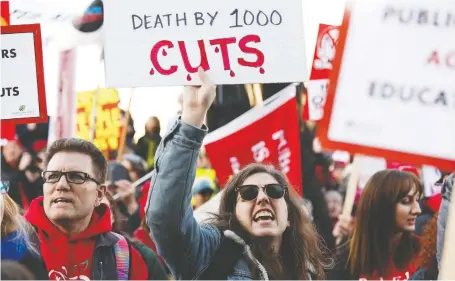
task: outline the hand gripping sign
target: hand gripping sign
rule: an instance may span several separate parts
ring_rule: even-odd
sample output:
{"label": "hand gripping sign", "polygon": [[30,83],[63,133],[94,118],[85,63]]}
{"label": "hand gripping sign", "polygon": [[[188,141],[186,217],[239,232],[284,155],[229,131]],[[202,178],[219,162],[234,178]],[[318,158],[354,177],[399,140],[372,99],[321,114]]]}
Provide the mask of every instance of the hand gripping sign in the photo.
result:
{"label": "hand gripping sign", "polygon": [[2,124],[11,123],[17,124],[22,123],[33,123],[46,122],[48,118],[47,114],[45,90],[43,64],[43,60],[40,24],[33,24],[31,25],[19,25],[3,26],[0,28],[1,38],[1,71],[2,91],[0,95],[1,101],[1,116]]}
{"label": "hand gripping sign", "polygon": [[417,165],[425,164],[434,166],[444,170],[455,170],[455,25],[454,19],[455,7],[453,0],[432,1],[428,0],[407,1],[378,0],[380,1],[355,0],[347,9],[341,30],[334,67],[329,86],[329,91],[323,117],[318,132],[322,146],[329,149],[338,149],[360,154],[383,157],[390,161],[397,161]]}

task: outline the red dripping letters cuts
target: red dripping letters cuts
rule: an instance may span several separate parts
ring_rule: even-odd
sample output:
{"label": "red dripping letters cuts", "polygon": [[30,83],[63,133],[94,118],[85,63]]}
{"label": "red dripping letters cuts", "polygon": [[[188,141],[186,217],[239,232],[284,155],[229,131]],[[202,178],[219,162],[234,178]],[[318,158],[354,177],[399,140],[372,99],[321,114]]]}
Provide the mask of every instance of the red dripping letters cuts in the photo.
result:
{"label": "red dripping letters cuts", "polygon": [[[232,63],[242,67],[257,68],[259,73],[264,74],[265,72],[263,66],[265,59],[264,53],[260,49],[261,38],[257,35],[247,35],[238,40],[234,37],[221,38],[208,40],[200,40],[193,42],[162,40],[156,43],[152,48],[150,52],[150,58],[152,65],[149,75],[154,75],[158,73],[162,75],[172,75],[178,71],[179,66],[175,64],[166,64],[165,57],[172,52],[177,52],[181,58],[186,71],[189,73],[196,73],[199,67],[202,67],[205,71],[210,70],[210,66],[214,59],[218,59],[222,61],[223,67],[231,77],[235,77],[235,73],[232,69]],[[188,44],[197,44],[199,51],[197,58],[194,57],[190,58],[187,50]],[[234,58],[230,55],[229,48],[239,48],[245,56]],[[211,62],[208,57],[208,51],[217,55],[211,56],[212,60]],[[187,75],[187,80],[191,81],[191,76]]]}

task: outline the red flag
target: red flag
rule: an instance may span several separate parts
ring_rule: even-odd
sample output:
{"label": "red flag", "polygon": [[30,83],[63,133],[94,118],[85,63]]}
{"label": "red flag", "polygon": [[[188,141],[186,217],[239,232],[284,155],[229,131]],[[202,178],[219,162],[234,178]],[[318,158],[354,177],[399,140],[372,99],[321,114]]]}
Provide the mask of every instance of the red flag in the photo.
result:
{"label": "red flag", "polygon": [[226,125],[209,134],[206,139],[204,144],[212,166],[216,171],[218,179],[221,185],[225,184],[233,173],[248,164],[255,162],[266,164],[272,164],[278,169],[285,173],[290,182],[300,195],[302,194],[300,141],[298,119],[296,104],[296,91],[295,86],[289,86],[267,100],[263,105],[257,106]]}
{"label": "red flag", "polygon": [[1,16],[0,23],[1,21],[0,26],[3,26],[10,25],[10,19],[9,2],[7,1],[1,1],[0,4],[0,12]]}

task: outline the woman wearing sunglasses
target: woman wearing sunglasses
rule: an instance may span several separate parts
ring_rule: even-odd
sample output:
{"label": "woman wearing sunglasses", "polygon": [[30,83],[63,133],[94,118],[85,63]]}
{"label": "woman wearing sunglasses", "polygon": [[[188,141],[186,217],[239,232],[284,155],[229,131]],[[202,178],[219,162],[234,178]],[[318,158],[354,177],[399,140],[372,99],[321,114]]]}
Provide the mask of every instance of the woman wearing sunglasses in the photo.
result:
{"label": "woman wearing sunglasses", "polygon": [[210,223],[198,224],[194,218],[190,202],[192,185],[194,181],[198,154],[208,127],[203,125],[205,115],[215,96],[215,88],[201,71],[200,78],[204,82],[201,88],[186,87],[183,97],[183,110],[181,119],[176,122],[165,137],[157,152],[155,171],[146,208],[147,222],[160,255],[164,258],[175,279],[248,280],[324,279],[324,269],[322,263],[322,252],[319,246],[319,239],[308,217],[288,183],[284,175],[271,167],[255,164],[248,166],[233,176],[223,191],[219,212]]}

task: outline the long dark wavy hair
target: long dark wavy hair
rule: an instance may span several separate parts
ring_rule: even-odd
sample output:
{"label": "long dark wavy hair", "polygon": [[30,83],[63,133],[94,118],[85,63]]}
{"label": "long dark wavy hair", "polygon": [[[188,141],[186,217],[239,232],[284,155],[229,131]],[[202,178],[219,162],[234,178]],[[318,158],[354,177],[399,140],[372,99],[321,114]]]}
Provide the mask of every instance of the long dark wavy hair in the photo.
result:
{"label": "long dark wavy hair", "polygon": [[389,267],[391,260],[398,269],[404,269],[414,262],[418,255],[420,250],[420,243],[418,238],[411,232],[403,232],[400,240],[391,253],[392,239],[396,233],[396,229],[395,212],[397,203],[409,194],[411,190],[416,189],[417,194],[423,195],[423,187],[420,181],[414,174],[397,170],[384,170],[378,172],[371,177],[367,183],[362,193],[357,209],[354,229],[349,244],[349,253],[348,268],[353,276],[363,275],[367,277],[377,274],[382,277],[392,269]]}
{"label": "long dark wavy hair", "polygon": [[[324,264],[325,254],[324,246],[308,216],[305,212],[301,203],[301,199],[290,185],[285,176],[273,167],[260,164],[250,164],[233,176],[226,185],[221,199],[219,211],[210,222],[222,230],[230,229],[245,240],[251,247],[252,251],[255,256],[265,267],[269,275],[276,279],[294,279],[307,280],[310,272],[315,279],[325,279],[324,267],[330,264]],[[288,210],[288,219],[291,225],[283,232],[282,243],[279,254],[279,259],[275,255],[271,255],[271,248],[258,242],[251,234],[242,227],[235,214],[237,199],[237,194],[236,187],[240,187],[247,178],[258,173],[266,173],[274,177],[278,183],[289,188],[284,197]],[[258,279],[258,269],[252,264],[253,276]],[[310,270],[310,266],[314,267]]]}

